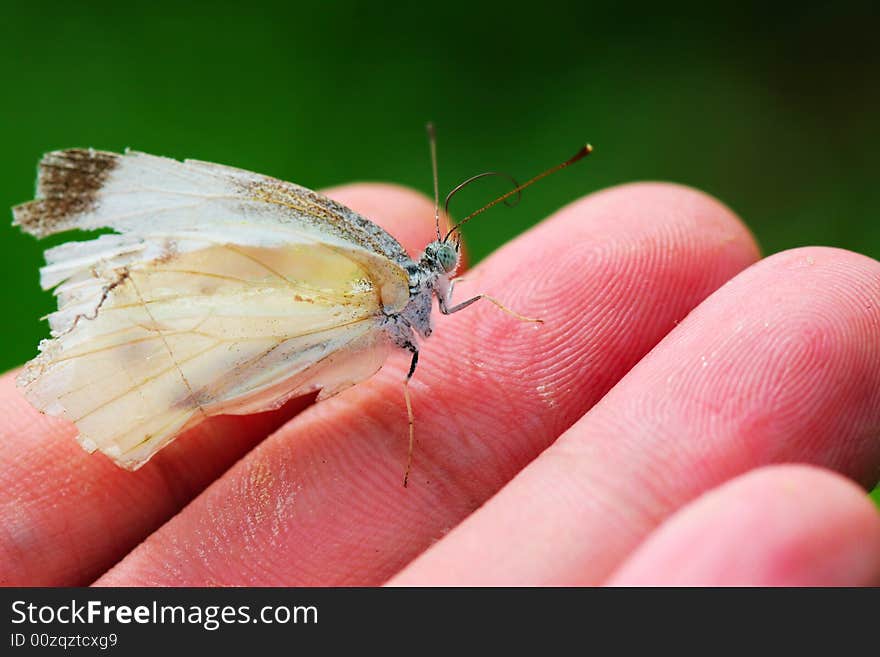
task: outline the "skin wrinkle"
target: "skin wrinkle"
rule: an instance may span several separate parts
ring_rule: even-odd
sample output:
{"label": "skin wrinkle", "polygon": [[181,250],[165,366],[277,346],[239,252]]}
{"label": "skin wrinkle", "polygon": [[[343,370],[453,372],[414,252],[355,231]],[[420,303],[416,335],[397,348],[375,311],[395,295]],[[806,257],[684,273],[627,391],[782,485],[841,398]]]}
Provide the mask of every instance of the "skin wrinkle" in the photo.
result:
{"label": "skin wrinkle", "polygon": [[[163,534],[177,532],[192,534],[217,531],[198,510],[210,499],[232,500],[236,483],[250,459],[269,458],[273,469],[282,461],[303,464],[299,508],[313,506],[315,516],[306,523],[297,513],[288,521],[284,550],[262,553],[272,577],[261,583],[380,583],[497,490],[496,478],[529,461],[556,436],[531,436],[520,445],[516,434],[494,436],[492,430],[500,421],[521,422],[542,404],[530,385],[517,384],[544,369],[543,345],[558,339],[566,321],[535,331],[488,307],[442,324],[443,330],[424,343],[424,357],[417,376],[426,390],[415,399],[417,430],[423,438],[416,457],[436,468],[418,472],[419,484],[403,490],[399,473],[404,446],[391,435],[366,433],[358,413],[385,412],[403,427],[405,422],[399,390],[402,374],[399,363],[390,363],[377,376],[333,399],[321,403],[266,441],[101,580],[100,584],[165,581],[162,574],[150,569],[149,553],[163,551]],[[636,300],[613,299],[629,308],[622,316],[634,325],[610,334],[590,335],[589,342],[621,342],[582,365],[576,386],[557,402],[562,425],[572,424],[622,373],[621,369],[637,361],[690,307],[757,256],[751,237],[726,210],[704,195],[667,185],[635,185],[608,191],[578,202],[508,246],[484,264],[484,289],[507,302],[525,297],[517,284],[523,275],[563,252],[592,226],[612,225],[623,234],[656,229],[656,215],[694,227],[677,258],[664,261],[662,272],[640,271],[638,285],[648,285],[648,293],[668,300],[662,312],[640,313]],[[488,440],[509,441],[502,452],[473,455],[464,451],[467,436],[453,434],[446,422],[428,407],[429,400],[453,394],[450,389],[469,392],[462,401],[481,423],[470,429]],[[717,230],[706,230],[676,209],[681,195],[694,198],[739,231],[740,239],[721,252],[717,266],[704,267],[716,249]],[[466,368],[452,373],[441,365],[446,343],[465,355],[473,349],[486,366],[480,371],[524,395],[514,409],[504,409],[500,396]],[[205,575],[202,568],[184,574],[184,582],[194,583],[208,578],[234,584],[247,566],[230,563],[238,536],[225,530],[232,541]],[[557,270],[541,281],[530,280],[526,286],[544,286],[546,299],[556,287],[567,285],[574,273]],[[485,357],[485,339],[534,341],[534,349],[493,350]],[[566,300],[565,313],[580,315],[580,308],[601,290],[586,281],[580,297]],[[638,251],[624,256],[613,271],[629,277],[628,258],[642,258]],[[633,194],[640,195],[637,213],[626,199]],[[532,298],[516,310],[532,315]],[[493,463],[493,458],[509,458],[514,455],[514,464]],[[601,378],[593,376],[594,370],[613,369]],[[368,405],[376,396],[387,401],[374,407]],[[496,352],[511,360],[499,364]],[[621,294],[637,285],[619,287]],[[363,508],[351,501],[363,499]]]}

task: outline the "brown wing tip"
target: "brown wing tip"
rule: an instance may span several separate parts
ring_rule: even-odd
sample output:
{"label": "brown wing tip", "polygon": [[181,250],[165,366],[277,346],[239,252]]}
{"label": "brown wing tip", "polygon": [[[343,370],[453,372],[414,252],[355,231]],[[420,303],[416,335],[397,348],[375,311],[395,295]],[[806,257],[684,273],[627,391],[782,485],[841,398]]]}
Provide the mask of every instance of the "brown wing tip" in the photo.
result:
{"label": "brown wing tip", "polygon": [[120,155],[92,149],[69,149],[46,153],[39,163],[36,200],[13,208],[14,223],[30,234],[42,236],[75,228],[75,218],[94,208],[99,190],[103,187],[109,175],[118,164]]}
{"label": "brown wing tip", "polygon": [[39,165],[39,172],[37,186],[37,199],[55,199],[73,196],[92,196],[102,187],[110,173],[117,165],[120,158],[118,154],[90,149],[69,149],[50,152],[44,155]]}

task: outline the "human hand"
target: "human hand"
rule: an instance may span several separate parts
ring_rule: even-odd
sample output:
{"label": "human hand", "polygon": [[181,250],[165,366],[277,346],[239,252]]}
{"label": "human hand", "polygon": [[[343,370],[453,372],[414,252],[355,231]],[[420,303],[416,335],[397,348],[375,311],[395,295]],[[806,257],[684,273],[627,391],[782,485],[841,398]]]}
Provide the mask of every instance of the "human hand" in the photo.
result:
{"label": "human hand", "polygon": [[[401,384],[408,362],[404,353],[368,381],[313,407],[301,398],[270,414],[215,418],[187,433],[135,473],[120,470],[100,454],[88,455],[74,442],[72,424],[36,413],[15,389],[12,373],[0,379],[2,455],[0,459],[0,583],[28,585],[135,585],[474,584],[880,584],[880,517],[862,491],[833,470],[865,486],[875,482],[880,466],[880,263],[854,253],[824,248],[797,249],[760,260],[752,238],[730,211],[702,194],[675,185],[645,184],[615,188],[577,201],[488,258],[457,287],[455,296],[487,291],[518,312],[545,319],[541,326],[520,322],[482,302],[454,316],[437,318],[437,330],[422,346],[420,366],[411,385],[417,441],[409,488],[401,486],[407,431]],[[428,200],[398,187],[361,185],[335,189],[331,195],[381,224],[415,253],[433,237],[433,213]]]}

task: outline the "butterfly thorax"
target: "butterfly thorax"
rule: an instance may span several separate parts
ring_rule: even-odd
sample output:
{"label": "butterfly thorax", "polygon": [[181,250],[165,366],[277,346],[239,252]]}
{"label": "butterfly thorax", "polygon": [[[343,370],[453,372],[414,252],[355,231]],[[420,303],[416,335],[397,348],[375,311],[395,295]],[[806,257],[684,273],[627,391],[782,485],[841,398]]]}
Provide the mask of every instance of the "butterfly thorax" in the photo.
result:
{"label": "butterfly thorax", "polygon": [[403,323],[423,337],[429,337],[433,331],[432,310],[432,298],[436,294],[445,298],[450,285],[450,279],[458,265],[458,253],[451,245],[444,242],[437,241],[428,245],[418,261],[409,263],[406,267],[409,277],[409,301],[399,315]]}

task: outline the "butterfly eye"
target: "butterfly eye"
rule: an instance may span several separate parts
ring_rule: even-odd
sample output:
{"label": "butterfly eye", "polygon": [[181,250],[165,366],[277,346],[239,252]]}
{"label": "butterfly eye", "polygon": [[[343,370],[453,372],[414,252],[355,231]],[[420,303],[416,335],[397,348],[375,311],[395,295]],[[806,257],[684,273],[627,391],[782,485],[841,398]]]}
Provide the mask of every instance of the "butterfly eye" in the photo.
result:
{"label": "butterfly eye", "polygon": [[448,273],[454,270],[458,263],[458,255],[455,248],[449,244],[440,244],[436,252],[436,258],[445,272]]}

